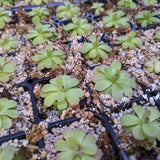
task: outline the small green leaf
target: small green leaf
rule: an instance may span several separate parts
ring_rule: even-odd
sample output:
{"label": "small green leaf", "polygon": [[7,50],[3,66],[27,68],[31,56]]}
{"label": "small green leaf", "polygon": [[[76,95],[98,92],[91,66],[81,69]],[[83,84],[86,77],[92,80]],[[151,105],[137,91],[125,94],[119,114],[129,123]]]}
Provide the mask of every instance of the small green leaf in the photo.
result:
{"label": "small green leaf", "polygon": [[123,126],[133,126],[138,124],[142,121],[136,117],[137,116],[127,114],[125,115],[121,118],[121,122]]}
{"label": "small green leaf", "polygon": [[0,151],[0,159],[3,160],[12,160],[14,156],[14,152],[16,151],[16,147],[12,145],[8,146],[6,146],[6,147],[1,150],[3,151]]}
{"label": "small green leaf", "polygon": [[47,96],[44,101],[44,105],[47,107],[48,107],[52,106],[55,101],[55,94],[51,94]]}
{"label": "small green leaf", "polygon": [[93,155],[96,154],[97,150],[97,147],[95,143],[96,143],[96,140],[94,136],[92,135],[87,135],[83,142],[82,143],[83,149],[85,153],[89,155]]}
{"label": "small green leaf", "polygon": [[77,144],[76,137],[74,136],[70,136],[72,137],[69,137],[66,141],[67,144],[70,149],[75,150],[77,149]]}
{"label": "small green leaf", "polygon": [[95,86],[96,90],[101,91],[105,90],[106,89],[110,86],[111,86],[112,82],[108,80],[103,80],[98,82],[95,84]]}
{"label": "small green leaf", "polygon": [[76,129],[75,132],[75,136],[77,140],[77,141],[80,145],[83,141],[85,137],[85,133],[83,129]]}
{"label": "small green leaf", "polygon": [[151,115],[149,116],[150,122],[151,122],[159,118],[160,118],[160,113],[157,109],[153,108],[152,109],[151,107],[147,109],[151,111]]}
{"label": "small green leaf", "polygon": [[85,44],[77,50],[82,53],[83,53],[83,54],[88,52],[93,48],[93,44],[91,43],[85,43]]}
{"label": "small green leaf", "polygon": [[113,84],[112,87],[112,94],[113,98],[117,101],[121,100],[123,97],[123,92],[119,85],[115,84]]}
{"label": "small green leaf", "polygon": [[152,138],[157,138],[159,136],[160,132],[160,127],[157,127],[159,126],[152,123],[147,123],[149,124],[143,124],[143,130],[146,135]]}
{"label": "small green leaf", "polygon": [[57,103],[57,107],[59,111],[60,109],[60,111],[65,110],[68,106],[67,102],[64,98],[64,100]]}
{"label": "small green leaf", "polygon": [[8,129],[12,126],[12,122],[8,117],[3,115],[2,117],[1,115],[2,127],[2,128],[7,129]]}
{"label": "small green leaf", "polygon": [[5,115],[12,118],[18,118],[19,114],[20,113],[15,110],[2,110],[1,112],[0,110],[0,115]]}
{"label": "small green leaf", "polygon": [[138,125],[134,127],[132,133],[135,138],[139,140],[143,140],[147,137],[146,136],[143,131],[142,126],[143,125]]}
{"label": "small green leaf", "polygon": [[125,96],[132,97],[133,96],[133,92],[131,88],[128,86],[121,84],[120,87],[122,88],[123,92],[125,95]]}
{"label": "small green leaf", "polygon": [[57,158],[60,160],[65,160],[63,159],[67,160],[70,160],[74,158],[74,152],[72,151],[68,151],[66,152],[62,152],[57,155]]}
{"label": "small green leaf", "polygon": [[59,91],[58,87],[54,85],[50,84],[47,84],[42,87],[42,92],[48,92],[55,91]]}
{"label": "small green leaf", "polygon": [[68,151],[69,149],[67,145],[66,141],[60,139],[58,140],[54,143],[54,148],[58,151]]}
{"label": "small green leaf", "polygon": [[111,69],[114,74],[116,70],[120,70],[121,68],[121,63],[116,61],[111,64]]}
{"label": "small green leaf", "polygon": [[138,105],[134,105],[133,108],[134,112],[136,113],[139,118],[143,118],[142,117],[145,111],[145,109]]}

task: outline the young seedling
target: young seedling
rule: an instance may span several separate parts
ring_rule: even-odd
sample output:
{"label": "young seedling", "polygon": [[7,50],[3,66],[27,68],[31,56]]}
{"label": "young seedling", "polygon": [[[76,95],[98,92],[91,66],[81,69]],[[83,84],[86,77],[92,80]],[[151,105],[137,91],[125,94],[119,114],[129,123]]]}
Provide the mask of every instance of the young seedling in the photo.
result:
{"label": "young seedling", "polygon": [[8,35],[10,34],[3,34],[1,37],[0,42],[0,46],[3,50],[7,51],[11,49],[16,49],[17,45],[18,47],[19,41],[13,36]]}
{"label": "young seedling", "polygon": [[160,122],[156,120],[159,118],[160,118],[160,113],[157,109],[153,108],[150,107],[150,108],[145,109],[142,107],[138,105],[134,105],[136,106],[133,106],[133,112],[134,110],[135,114],[128,114],[124,115],[121,119],[121,122],[123,126],[126,131],[127,132],[131,132],[134,138],[138,140],[142,140],[146,139],[153,143],[154,148],[156,145],[156,138],[159,142],[160,140]]}
{"label": "young seedling", "polygon": [[144,3],[148,5],[156,5],[157,4],[157,0],[143,0]]}
{"label": "young seedling", "polygon": [[140,22],[141,26],[141,27],[145,27],[151,25],[153,25],[157,23],[160,23],[160,19],[154,16],[158,14],[154,12],[149,11],[151,10],[146,11],[148,10],[144,11],[136,15],[135,17],[137,20],[139,24]]}
{"label": "young seedling", "polygon": [[73,18],[72,19],[72,23],[70,23],[62,28],[66,31],[70,31],[71,32],[71,36],[73,37],[79,35],[83,35],[88,34],[91,29],[91,25],[87,23],[86,19],[79,19],[75,17]]}
{"label": "young seedling", "polygon": [[35,24],[40,22],[45,16],[49,16],[50,14],[48,9],[43,7],[37,7],[39,8],[31,9],[33,10],[28,13],[28,15],[27,13],[28,17],[32,17],[32,22],[35,23]]}
{"label": "young seedling", "polygon": [[0,149],[0,160],[13,160],[15,151],[16,151],[16,147],[12,145],[8,145],[10,146],[7,146],[2,149]]}
{"label": "young seedling", "polygon": [[95,62],[97,62],[98,61],[100,57],[104,59],[107,59],[108,57],[107,53],[105,52],[111,52],[112,50],[113,49],[106,44],[102,43],[101,44],[97,38],[96,40],[96,36],[91,36],[91,43],[85,43],[78,49],[79,51],[80,52],[85,55],[86,60],[87,59],[91,59]]}
{"label": "young seedling", "polygon": [[41,97],[45,98],[44,101],[44,105],[45,107],[49,107],[53,105],[56,106],[59,111],[63,111],[64,110],[70,105],[77,105],[79,102],[79,98],[82,97],[83,97],[83,92],[81,89],[77,88],[77,86],[79,82],[76,78],[70,78],[69,76],[65,75],[61,75],[56,78],[54,78],[50,80],[50,84],[47,84],[42,87],[41,93]]}
{"label": "young seedling", "polygon": [[0,100],[0,123],[1,121],[0,126],[0,128],[8,129],[12,126],[12,122],[10,118],[18,118],[19,116],[19,115],[18,111],[14,110],[14,109],[17,105],[16,101],[10,100],[6,99],[8,98],[3,98],[1,99]]}
{"label": "young seedling", "polygon": [[38,69],[42,70],[42,69],[46,68],[50,69],[54,69],[57,65],[60,65],[63,61],[64,63],[64,58],[66,57],[63,51],[61,50],[53,51],[53,46],[49,45],[48,44],[45,50],[40,50],[37,55],[36,55],[32,58],[35,63],[38,64]]}
{"label": "young seedling", "polygon": [[6,62],[5,59],[6,58],[0,57],[0,82],[8,82],[9,80],[10,74],[14,72],[15,70],[15,63],[12,61]]}
{"label": "young seedling", "polygon": [[43,25],[39,23],[37,24],[36,25],[35,30],[28,31],[30,32],[27,34],[27,38],[29,39],[33,39],[33,45],[38,45],[43,44],[47,41],[49,40],[53,40],[57,38],[57,34],[54,32],[56,32],[54,27],[49,26],[51,25],[45,24],[47,25]]}
{"label": "young seedling", "polygon": [[48,0],[28,0],[26,1],[30,2],[35,5],[40,5],[42,3],[46,3],[46,4],[50,1]]}
{"label": "young seedling", "polygon": [[94,9],[95,11],[95,15],[99,15],[100,13],[104,11],[103,5],[105,4],[102,3],[94,2],[92,6],[91,5],[91,9]]}
{"label": "young seedling", "polygon": [[129,22],[128,24],[129,19],[126,17],[121,17],[124,16],[124,12],[120,11],[114,12],[109,11],[107,12],[108,16],[105,16],[103,19],[103,23],[105,27],[111,27],[115,28],[116,26],[123,27],[129,26]]}
{"label": "young seedling", "polygon": [[122,44],[122,49],[126,50],[127,49],[132,49],[136,47],[140,48],[142,44],[142,43],[141,39],[136,37],[135,39],[136,32],[134,31],[132,31],[128,34],[130,35],[119,37],[118,38],[118,42],[115,43],[120,44]]}
{"label": "young seedling", "polygon": [[78,6],[77,8],[77,6],[73,4],[68,1],[65,1],[63,6],[61,6],[57,7],[56,12],[56,17],[62,19],[60,18],[64,18],[64,17],[69,19],[73,17],[73,16],[77,16],[80,15],[80,10]]}
{"label": "young seedling", "polygon": [[118,5],[118,8],[121,9],[132,9],[136,7],[136,4],[131,0],[120,0],[117,5]]}
{"label": "young seedling", "polygon": [[145,66],[148,72],[159,73],[160,73],[160,61],[156,60],[152,60],[154,61],[149,61],[145,63]]}
{"label": "young seedling", "polygon": [[81,129],[77,129],[74,131],[70,129],[67,129],[63,134],[63,139],[60,139],[55,142],[54,147],[57,151],[60,151],[60,153],[58,153],[57,158],[58,160],[62,160],[66,159],[71,160],[75,159],[76,160],[100,160],[102,156],[102,154],[101,150],[99,150],[96,144],[96,140],[94,136],[90,134],[86,135],[85,131]]}
{"label": "young seedling", "polygon": [[5,11],[4,8],[0,8],[0,29],[4,28],[5,24],[11,21],[12,19],[8,16],[12,13],[9,11]]}
{"label": "young seedling", "polygon": [[6,6],[9,6],[12,2],[12,0],[0,0],[0,6],[4,6],[2,5]]}
{"label": "young seedling", "polygon": [[154,38],[158,41],[160,41],[160,31],[159,29],[156,33]]}
{"label": "young seedling", "polygon": [[136,84],[134,80],[130,78],[130,76],[127,72],[123,71],[121,71],[121,63],[119,62],[114,62],[111,64],[111,68],[107,67],[109,66],[104,65],[96,67],[94,73],[95,71],[95,74],[92,80],[95,82],[95,89],[101,93],[108,94],[113,95],[111,96],[115,99],[113,100],[119,101],[123,98],[123,94],[124,95],[128,97],[131,97],[133,94],[132,88],[135,88],[136,86]]}

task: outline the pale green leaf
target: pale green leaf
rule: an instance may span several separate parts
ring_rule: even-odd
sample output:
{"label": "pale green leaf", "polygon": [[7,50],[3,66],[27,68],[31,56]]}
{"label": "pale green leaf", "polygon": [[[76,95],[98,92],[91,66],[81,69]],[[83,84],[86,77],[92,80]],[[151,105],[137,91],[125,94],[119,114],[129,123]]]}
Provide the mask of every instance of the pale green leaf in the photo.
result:
{"label": "pale green leaf", "polygon": [[146,136],[143,131],[142,129],[142,125],[138,125],[134,127],[132,133],[134,137],[138,140],[143,140],[147,137]]}
{"label": "pale green leaf", "polygon": [[140,119],[133,115],[125,114],[127,115],[122,116],[121,121],[122,125],[125,126],[133,126],[138,124],[142,121]]}
{"label": "pale green leaf", "polygon": [[142,118],[143,114],[144,114],[145,110],[144,108],[138,105],[134,105],[133,108],[134,111],[139,118]]}

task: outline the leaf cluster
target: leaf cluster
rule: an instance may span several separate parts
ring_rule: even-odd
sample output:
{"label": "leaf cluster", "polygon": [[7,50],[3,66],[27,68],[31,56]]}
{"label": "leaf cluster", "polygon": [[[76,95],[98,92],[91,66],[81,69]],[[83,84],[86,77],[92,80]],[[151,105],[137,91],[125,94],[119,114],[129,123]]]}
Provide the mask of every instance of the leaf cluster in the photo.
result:
{"label": "leaf cluster", "polygon": [[106,44],[102,43],[101,44],[97,38],[96,40],[96,36],[92,35],[90,39],[91,39],[91,43],[85,43],[78,49],[79,51],[80,52],[85,55],[86,60],[87,59],[91,59],[95,62],[97,62],[98,61],[100,57],[104,59],[107,59],[108,57],[107,53],[105,52],[111,52],[112,50],[113,49]]}
{"label": "leaf cluster", "polygon": [[57,151],[60,151],[57,156],[57,160],[62,160],[66,159],[71,160],[75,159],[80,160],[97,160],[101,159],[102,154],[100,150],[98,150],[98,148],[96,144],[96,138],[92,135],[88,134],[87,136],[85,132],[85,131],[81,129],[77,129],[74,131],[70,129],[67,129],[63,134],[63,138],[65,139],[60,139],[55,142],[54,147]]}
{"label": "leaf cluster", "polygon": [[94,2],[91,7],[91,9],[94,9],[95,11],[95,15],[99,15],[100,13],[104,11],[103,5],[105,4],[102,3]]}
{"label": "leaf cluster", "polygon": [[1,36],[0,43],[0,47],[5,50],[8,51],[6,50],[14,49],[18,46],[19,42],[14,36],[10,36],[9,34],[4,34]]}
{"label": "leaf cluster", "polygon": [[63,111],[64,110],[70,105],[77,105],[79,102],[79,98],[83,96],[83,92],[81,89],[77,88],[77,86],[79,82],[76,78],[71,78],[67,75],[61,75],[57,77],[50,80],[50,84],[47,84],[42,87],[41,93],[41,97],[45,98],[44,101],[44,103],[45,107],[49,107],[53,105],[56,106],[59,111]]}
{"label": "leaf cluster", "polygon": [[159,29],[156,33],[154,38],[158,41],[160,41],[160,31]]}
{"label": "leaf cluster", "polygon": [[118,42],[115,43],[120,44],[122,44],[122,49],[126,50],[127,49],[132,49],[136,47],[140,48],[142,44],[142,43],[141,39],[136,37],[135,39],[136,32],[134,31],[132,31],[128,34],[130,35],[119,37],[118,38]]}
{"label": "leaf cluster", "polygon": [[49,45],[47,45],[46,50],[41,50],[32,58],[34,62],[36,62],[38,65],[38,69],[42,70],[42,69],[46,68],[50,69],[49,68],[53,69],[58,65],[59,65],[63,62],[65,57],[66,57],[63,51],[61,50],[53,51],[53,46]]}
{"label": "leaf cluster", "polygon": [[87,23],[86,19],[79,19],[75,17],[73,18],[72,19],[72,23],[70,23],[62,28],[66,31],[70,31],[71,32],[71,36],[74,37],[74,36],[88,34],[91,29],[91,25]]}
{"label": "leaf cluster", "polygon": [[8,129],[12,126],[12,122],[10,118],[18,118],[19,114],[17,110],[14,110],[14,109],[17,105],[16,101],[10,100],[6,99],[8,98],[3,98],[1,99],[0,100],[0,128]]}
{"label": "leaf cluster", "polygon": [[160,61],[156,60],[152,60],[154,61],[149,61],[145,63],[145,66],[148,72],[160,73]]}
{"label": "leaf cluster", "polygon": [[152,12],[149,10],[145,10],[147,11],[144,11],[136,15],[135,18],[137,19],[138,23],[140,23],[142,28],[143,27],[144,27],[158,23],[160,23],[160,19],[154,16],[158,13]]}
{"label": "leaf cluster", "polygon": [[43,44],[47,41],[49,40],[53,40],[57,38],[57,35],[54,27],[49,26],[51,25],[45,24],[47,25],[43,25],[39,23],[37,24],[36,25],[35,30],[28,31],[30,32],[27,34],[27,38],[29,39],[33,39],[33,45],[38,45]]}
{"label": "leaf cluster", "polygon": [[95,89],[101,93],[113,95],[111,96],[117,101],[121,100],[123,98],[123,94],[128,97],[131,97],[133,94],[132,88],[135,88],[136,86],[136,84],[134,80],[130,78],[130,76],[127,72],[123,71],[121,71],[121,63],[119,62],[112,62],[110,69],[108,66],[104,65],[96,67],[94,73],[95,71],[95,74],[93,78],[93,82],[95,82]]}
{"label": "leaf cluster", "polygon": [[0,5],[3,6],[3,5],[8,6],[14,2],[19,1],[17,0],[0,0]]}
{"label": "leaf cluster", "polygon": [[157,4],[157,0],[143,0],[143,2],[149,5],[156,5]]}
{"label": "leaf cluster", "polygon": [[68,1],[65,1],[63,6],[61,6],[57,7],[56,12],[56,17],[61,18],[66,17],[64,18],[69,18],[67,19],[74,17],[72,16],[76,16],[80,15],[80,10],[78,6],[77,8],[77,6],[73,4]]}
{"label": "leaf cluster", "polygon": [[0,29],[4,28],[5,24],[11,21],[12,20],[9,16],[9,14],[12,12],[4,10],[4,8],[0,8]]}
{"label": "leaf cluster", "polygon": [[12,61],[6,62],[5,59],[6,58],[0,57],[0,82],[8,82],[9,80],[10,73],[14,72],[15,70],[15,63]]}
{"label": "leaf cluster", "polygon": [[29,16],[27,17],[32,17],[32,22],[35,23],[35,24],[40,22],[44,17],[45,16],[46,16],[50,15],[49,10],[47,8],[41,7],[36,7],[38,8],[33,9],[35,8],[31,9],[33,10],[31,11],[27,14]]}
{"label": "leaf cluster", "polygon": [[156,139],[160,141],[160,124],[156,119],[160,118],[160,112],[156,109],[151,107],[146,109],[146,110],[142,107],[138,105],[134,105],[136,106],[133,106],[133,110],[135,113],[134,115],[130,114],[128,114],[124,115],[121,119],[121,122],[124,127],[124,128],[127,132],[131,132],[135,139],[140,140],[148,139],[150,142],[154,142],[154,144],[156,143]]}
{"label": "leaf cluster", "polygon": [[120,0],[117,4],[119,9],[132,9],[136,7],[136,4],[131,0]]}
{"label": "leaf cluster", "polygon": [[38,5],[40,5],[42,3],[46,3],[46,4],[50,1],[48,0],[27,0],[33,4]]}
{"label": "leaf cluster", "polygon": [[128,24],[129,19],[127,17],[123,17],[125,13],[123,11],[119,11],[113,12],[109,11],[107,12],[108,16],[105,16],[103,19],[103,23],[105,27],[111,27],[115,28],[116,26],[123,27],[129,26],[129,22]]}
{"label": "leaf cluster", "polygon": [[16,147],[12,145],[8,145],[10,146],[7,146],[2,149],[0,149],[0,160],[13,160],[15,151],[16,151]]}

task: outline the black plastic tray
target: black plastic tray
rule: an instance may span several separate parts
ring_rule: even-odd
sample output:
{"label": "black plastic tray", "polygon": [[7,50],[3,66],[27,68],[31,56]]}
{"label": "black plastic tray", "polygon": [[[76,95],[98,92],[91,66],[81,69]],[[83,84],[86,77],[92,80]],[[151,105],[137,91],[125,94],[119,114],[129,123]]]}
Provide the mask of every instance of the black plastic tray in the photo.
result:
{"label": "black plastic tray", "polygon": [[[33,108],[34,120],[33,124],[37,124],[41,122],[41,119],[38,111],[36,99],[34,94],[33,91],[35,84],[39,83],[43,84],[48,83],[48,81],[52,78],[48,77],[39,79],[32,79],[28,77],[27,79],[20,83],[14,85],[24,87],[24,89],[29,91]],[[106,129],[108,131],[114,145],[114,149],[116,153],[120,155],[123,160],[128,160],[128,158],[126,154],[123,149],[120,149],[119,146],[120,142],[119,141],[116,137],[116,135],[109,121],[107,116],[104,112],[99,114],[95,112],[93,112],[94,116],[96,117],[102,122]],[[51,133],[51,129],[59,126],[68,125],[73,122],[79,120],[78,118],[74,117],[72,118],[67,118],[67,119],[49,123],[48,130]],[[25,139],[26,137],[25,133],[26,132],[23,131],[1,137],[0,138],[0,144],[11,139]],[[124,105],[124,103],[120,104],[116,109],[112,110],[112,112],[118,112],[123,109],[130,108],[132,103],[135,102],[144,101],[146,100],[142,97],[138,97],[131,99],[129,103]],[[149,97],[153,97],[160,91],[154,90],[152,90],[143,85],[141,85],[144,92],[145,93],[146,93],[149,99]],[[58,27],[62,24],[67,24],[72,21],[70,20],[62,20],[58,19],[54,14],[52,23],[54,24]],[[87,12],[86,13],[85,17],[87,18],[89,22],[92,22],[100,19],[100,15],[94,15]],[[157,25],[140,28],[136,26],[131,22],[129,22],[131,27],[131,30],[144,30],[157,27]],[[106,33],[105,32],[101,39],[103,41],[113,48],[113,44],[109,41],[108,36],[110,36]],[[63,5],[63,1],[62,3],[51,3],[44,5],[45,7],[50,6],[54,7],[56,6]],[[39,7],[35,5],[36,6],[23,6],[22,8],[26,11],[30,10],[34,8],[35,8]],[[39,146],[40,148],[44,148],[45,146],[44,141],[42,138],[39,142]],[[160,100],[158,99],[154,101],[156,102],[156,104],[160,110]],[[19,10],[21,8],[17,7],[14,7],[16,8],[11,8],[11,12],[12,10],[14,12]],[[145,5],[137,0],[133,0],[140,5],[144,6]],[[14,51],[16,52],[8,53],[9,57],[11,55],[16,55],[14,54],[20,51]],[[21,40],[23,45],[25,45],[25,40],[23,37]],[[83,1],[86,3],[90,3],[92,1],[88,0]],[[101,0],[100,2],[106,3],[108,1],[106,0]],[[81,1],[79,0],[75,2],[81,5]],[[29,68],[28,64],[26,60],[26,68]],[[71,42],[68,42],[68,47],[70,47]],[[110,106],[105,106],[103,103],[103,106],[110,108],[112,107]],[[89,69],[94,69],[95,65]],[[83,38],[80,42],[84,42]]]}

